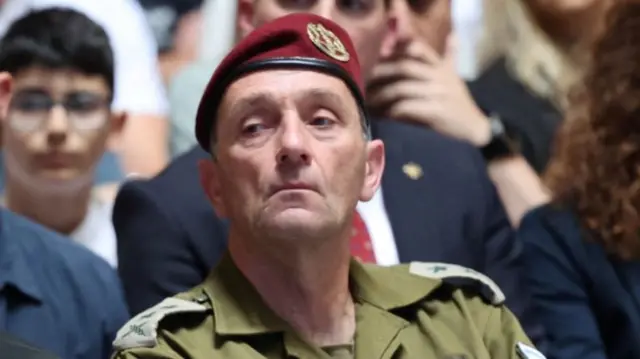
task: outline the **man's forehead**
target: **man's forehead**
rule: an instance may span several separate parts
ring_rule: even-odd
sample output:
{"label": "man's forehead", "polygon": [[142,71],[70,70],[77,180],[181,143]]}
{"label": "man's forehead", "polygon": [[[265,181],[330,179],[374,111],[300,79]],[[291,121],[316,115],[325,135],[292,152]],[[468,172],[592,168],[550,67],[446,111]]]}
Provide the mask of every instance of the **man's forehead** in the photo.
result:
{"label": "man's forehead", "polygon": [[26,88],[41,87],[51,89],[80,89],[99,92],[108,91],[108,87],[106,81],[99,75],[89,75],[76,71],[68,69],[50,69],[38,67],[33,67],[18,72],[13,78],[15,89]]}
{"label": "man's forehead", "polygon": [[339,103],[347,102],[351,96],[350,92],[344,82],[336,77],[313,71],[298,71],[275,70],[253,73],[236,81],[227,89],[225,98],[233,102],[241,101],[245,103],[265,100],[278,101],[289,99],[298,100],[311,97],[315,97],[335,101]]}

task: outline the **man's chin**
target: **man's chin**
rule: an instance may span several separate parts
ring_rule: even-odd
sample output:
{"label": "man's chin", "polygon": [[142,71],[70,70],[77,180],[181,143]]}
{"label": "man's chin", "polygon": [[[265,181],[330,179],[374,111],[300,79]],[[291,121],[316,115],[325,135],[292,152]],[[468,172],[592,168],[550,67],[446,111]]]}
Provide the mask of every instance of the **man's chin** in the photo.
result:
{"label": "man's chin", "polygon": [[42,181],[49,181],[57,183],[67,181],[72,181],[82,176],[76,169],[68,168],[62,168],[60,169],[44,169],[40,171],[39,176]]}
{"label": "man's chin", "polygon": [[322,220],[320,215],[307,210],[296,209],[294,210],[288,210],[264,221],[264,227],[265,231],[275,237],[284,237],[304,239],[305,238],[322,236],[323,233],[326,233],[330,226],[326,220]]}
{"label": "man's chin", "polygon": [[61,195],[68,195],[82,190],[93,185],[93,177],[74,169],[57,169],[55,170],[42,170],[30,178],[29,178],[21,182],[25,185],[39,192],[52,193],[57,193]]}

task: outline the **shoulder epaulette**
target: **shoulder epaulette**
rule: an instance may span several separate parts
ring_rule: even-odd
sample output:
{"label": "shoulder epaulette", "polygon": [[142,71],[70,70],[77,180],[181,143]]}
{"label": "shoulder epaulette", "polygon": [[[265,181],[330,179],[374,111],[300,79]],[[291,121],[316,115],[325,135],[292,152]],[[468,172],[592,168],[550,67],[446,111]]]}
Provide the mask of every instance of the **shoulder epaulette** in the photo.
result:
{"label": "shoulder epaulette", "polygon": [[516,351],[518,355],[521,359],[546,359],[546,357],[539,351],[535,348],[524,343],[520,342],[519,341],[516,345]]}
{"label": "shoulder epaulette", "polygon": [[137,347],[154,347],[157,343],[157,331],[159,322],[168,316],[174,315],[178,313],[190,313],[205,312],[210,309],[196,301],[191,301],[178,298],[172,297],[164,300],[155,306],[140,313],[133,318],[122,327],[118,332],[116,338],[113,343],[113,347],[117,351]]}
{"label": "shoulder epaulette", "polygon": [[499,305],[504,302],[505,296],[497,284],[487,276],[472,269],[453,264],[433,262],[411,262],[409,269],[412,274],[418,275],[430,278],[440,279],[444,282],[450,282],[456,284],[456,279],[469,280],[479,284],[485,288],[489,294],[487,299],[494,305]]}

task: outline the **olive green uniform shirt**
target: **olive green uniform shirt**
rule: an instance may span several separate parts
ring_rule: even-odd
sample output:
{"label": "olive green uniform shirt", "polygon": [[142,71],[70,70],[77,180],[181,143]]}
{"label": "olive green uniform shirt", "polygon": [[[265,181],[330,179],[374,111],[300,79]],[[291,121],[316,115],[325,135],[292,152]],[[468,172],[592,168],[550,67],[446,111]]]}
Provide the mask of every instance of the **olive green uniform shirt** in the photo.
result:
{"label": "olive green uniform shirt", "polygon": [[[339,358],[370,359],[384,358],[403,359],[407,358],[426,359],[539,359],[544,357],[532,347],[514,315],[502,303],[504,297],[497,286],[483,275],[459,266],[434,263],[416,263],[387,267],[367,265],[352,260],[350,271],[352,293],[356,306],[356,328],[353,350],[326,350],[306,342],[265,304],[255,289],[241,273],[227,255],[205,281],[200,286],[165,301],[135,317],[121,329],[114,343],[115,359],[150,358],[190,358],[197,359],[236,358],[241,359],[276,358],[325,359]],[[468,285],[450,285],[448,278],[468,280]]]}

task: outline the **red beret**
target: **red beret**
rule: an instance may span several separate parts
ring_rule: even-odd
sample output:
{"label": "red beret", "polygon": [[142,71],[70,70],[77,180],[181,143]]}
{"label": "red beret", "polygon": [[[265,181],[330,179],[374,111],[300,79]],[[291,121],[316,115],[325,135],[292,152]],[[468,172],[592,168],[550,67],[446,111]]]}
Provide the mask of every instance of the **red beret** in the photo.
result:
{"label": "red beret", "polygon": [[[238,43],[217,67],[208,84],[199,105],[196,120],[196,137],[200,145],[205,151],[209,151],[210,140],[216,119],[217,109],[226,90],[233,82],[243,76],[257,71],[275,69],[305,69],[322,72],[342,79],[353,94],[360,109],[364,114],[364,85],[357,56],[350,38],[344,29],[328,19],[308,13],[296,13],[279,18],[256,29]],[[368,129],[368,123],[364,124]]]}

